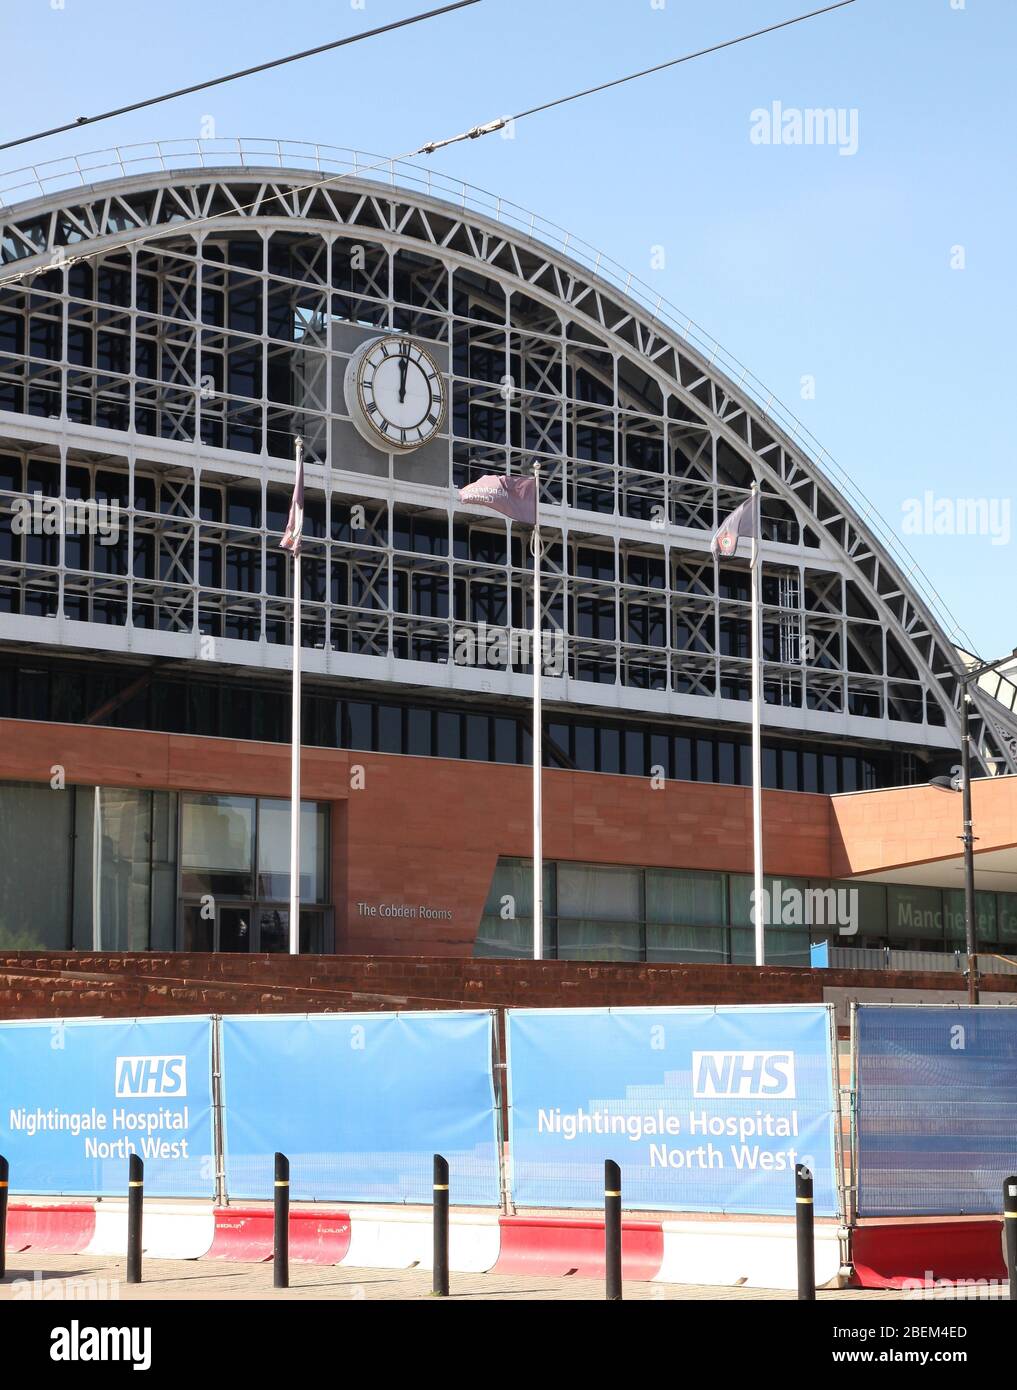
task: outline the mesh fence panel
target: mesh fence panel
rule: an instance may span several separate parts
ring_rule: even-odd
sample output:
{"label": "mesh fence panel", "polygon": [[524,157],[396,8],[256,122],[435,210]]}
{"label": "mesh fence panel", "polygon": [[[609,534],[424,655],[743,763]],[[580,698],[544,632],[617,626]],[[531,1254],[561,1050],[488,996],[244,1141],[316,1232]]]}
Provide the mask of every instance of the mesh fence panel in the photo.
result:
{"label": "mesh fence panel", "polygon": [[858,1212],[859,1216],[993,1214],[1001,1210],[1003,1180],[1017,1170],[1017,1009],[1001,1007],[862,1006],[856,1012]]}

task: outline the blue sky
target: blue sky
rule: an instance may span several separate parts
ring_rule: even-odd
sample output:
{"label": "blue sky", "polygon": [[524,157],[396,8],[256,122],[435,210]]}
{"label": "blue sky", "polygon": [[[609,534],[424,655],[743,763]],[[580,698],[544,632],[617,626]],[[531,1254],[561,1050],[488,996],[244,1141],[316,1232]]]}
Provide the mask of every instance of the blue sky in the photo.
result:
{"label": "blue sky", "polygon": [[[1012,598],[1017,504],[1013,414],[1017,306],[1012,245],[1017,199],[1011,113],[1017,8],[1012,0],[861,0],[844,10],[519,123],[511,141],[492,135],[433,155],[433,167],[505,196],[578,234],[647,281],[718,339],[796,413],[900,535],[983,656],[997,657],[1017,645]],[[198,136],[210,116],[218,134],[302,139],[390,154],[807,10],[813,0],[485,0],[470,9],[293,66],[4,153],[2,169],[136,141]],[[419,12],[435,0],[217,0],[146,0],[5,0],[0,25],[4,64],[4,140]],[[845,156],[832,146],[753,143],[752,112],[778,101],[786,108],[843,108],[857,122],[858,152]],[[980,503],[991,534],[944,533],[957,498]],[[907,503],[930,492],[941,534],[905,533]],[[814,378],[814,398],[802,398],[804,376]],[[664,250],[663,268],[650,264],[655,246]]]}

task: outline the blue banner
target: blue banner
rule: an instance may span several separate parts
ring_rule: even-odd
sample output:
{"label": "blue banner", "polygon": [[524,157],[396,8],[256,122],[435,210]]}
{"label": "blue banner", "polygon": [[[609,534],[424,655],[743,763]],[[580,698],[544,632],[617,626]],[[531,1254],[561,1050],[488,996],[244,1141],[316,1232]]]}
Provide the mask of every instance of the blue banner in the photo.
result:
{"label": "blue banner", "polygon": [[273,1155],[278,1149],[290,1157],[291,1196],[296,1200],[431,1203],[434,1153],[449,1159],[452,1203],[495,1206],[499,1201],[498,1132],[492,1066],[493,1016],[487,1012],[225,1017],[222,1022],[223,1060],[224,1147],[227,1189],[231,1198],[266,1198],[272,1195]]}
{"label": "blue banner", "polygon": [[215,1175],[211,1081],[212,1024],[207,1016],[146,1020],[54,1020],[0,1024],[0,1151],[9,1158],[11,1189],[19,1193],[112,1196],[127,1196],[128,1157],[135,1152],[144,1159],[146,1195],[168,1197],[213,1197]]}
{"label": "blue banner", "polygon": [[510,1111],[511,1192],[518,1206],[601,1208],[605,1159],[621,1164],[624,1208],[790,1215],[794,1210],[794,1166],[801,1161],[813,1169],[816,1214],[838,1215],[834,1130],[835,1102],[830,1010],[824,1005],[757,1007],[510,1010],[507,1016]]}
{"label": "blue banner", "polygon": [[1007,1006],[943,1007],[858,1005],[855,1016],[858,1214],[863,1216],[999,1214],[1003,1181],[1017,1170],[1017,1011]]}

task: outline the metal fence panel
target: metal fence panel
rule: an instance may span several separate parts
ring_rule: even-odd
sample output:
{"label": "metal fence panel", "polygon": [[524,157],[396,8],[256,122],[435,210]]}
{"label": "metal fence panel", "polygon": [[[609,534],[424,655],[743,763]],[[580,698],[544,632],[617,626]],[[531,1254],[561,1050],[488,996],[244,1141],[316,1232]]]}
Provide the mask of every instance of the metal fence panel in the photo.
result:
{"label": "metal fence panel", "polygon": [[212,1098],[212,1019],[208,1015],[168,1018],[109,1020],[46,1020],[0,1023],[0,1151],[9,1159],[13,1192],[56,1195],[126,1196],[129,1155],[137,1152],[145,1162],[145,1195],[159,1197],[213,1197],[215,1190],[215,1145]]}
{"label": "metal fence panel", "polygon": [[859,1005],[855,1011],[857,1184],[859,1216],[991,1214],[1000,1211],[1002,1182],[1017,1168],[1017,1010],[1003,1006]]}
{"label": "metal fence panel", "polygon": [[535,1010],[507,1011],[511,1192],[518,1206],[601,1208],[605,1159],[621,1164],[625,1209],[787,1214],[794,1212],[794,1164],[805,1161],[814,1171],[816,1214],[838,1215],[839,1195],[835,1126],[837,1111],[830,1007],[823,1005]]}
{"label": "metal fence panel", "polygon": [[492,1057],[493,1015],[489,1012],[442,1012],[224,1017],[221,1022],[222,1054],[223,1142],[226,1189],[230,1198],[266,1198],[272,1196],[274,1151],[289,1155],[292,1199],[408,1203],[431,1203],[433,1154],[441,1152],[450,1162],[453,1203],[496,1206],[500,1198],[499,1151]]}

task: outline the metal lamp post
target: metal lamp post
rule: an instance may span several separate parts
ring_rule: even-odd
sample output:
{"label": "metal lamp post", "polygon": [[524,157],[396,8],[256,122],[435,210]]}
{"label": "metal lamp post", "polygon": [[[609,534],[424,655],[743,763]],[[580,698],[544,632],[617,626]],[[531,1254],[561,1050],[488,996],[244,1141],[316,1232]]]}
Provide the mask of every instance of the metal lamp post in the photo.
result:
{"label": "metal lamp post", "polygon": [[[969,669],[960,677],[961,689],[961,779],[963,832],[961,836],[964,852],[965,944],[967,962],[966,974],[969,1004],[978,1004],[979,998],[977,948],[973,815],[972,810],[970,738],[969,725],[970,686],[976,683],[985,675],[1017,657],[1017,647],[1012,653],[993,662],[979,663]],[[942,789],[955,790],[952,778],[934,778],[930,784]]]}

